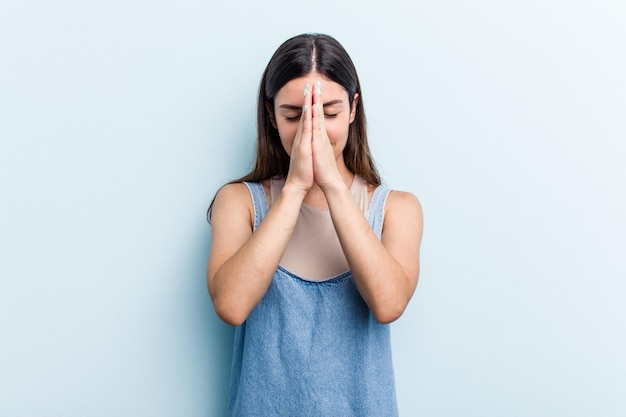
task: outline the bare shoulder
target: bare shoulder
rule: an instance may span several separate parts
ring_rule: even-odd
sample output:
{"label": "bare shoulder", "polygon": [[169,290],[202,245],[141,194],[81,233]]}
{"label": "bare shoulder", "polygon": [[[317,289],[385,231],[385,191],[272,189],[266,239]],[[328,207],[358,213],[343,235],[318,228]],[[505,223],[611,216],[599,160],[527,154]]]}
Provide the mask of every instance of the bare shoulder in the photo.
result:
{"label": "bare shoulder", "polygon": [[247,217],[253,221],[254,217],[254,209],[252,199],[249,191],[246,185],[242,183],[230,183],[221,188],[216,195],[213,207],[213,211],[211,217],[212,225],[215,221],[219,222],[222,218],[235,216],[239,217],[247,213]]}
{"label": "bare shoulder", "polygon": [[422,207],[418,198],[413,193],[401,191],[393,190],[388,195],[385,207],[385,216],[390,215],[394,216],[399,215],[402,217],[407,216],[418,217],[420,220],[423,216],[422,211]]}
{"label": "bare shoulder", "polygon": [[384,242],[388,242],[392,240],[406,244],[419,246],[423,230],[423,215],[421,203],[416,196],[409,192],[397,191],[391,191],[388,196],[385,206],[382,237]]}
{"label": "bare shoulder", "polygon": [[223,186],[218,192],[216,196],[216,201],[221,200],[229,200],[233,199],[237,200],[249,197],[250,195],[247,186],[243,183],[230,183]]}

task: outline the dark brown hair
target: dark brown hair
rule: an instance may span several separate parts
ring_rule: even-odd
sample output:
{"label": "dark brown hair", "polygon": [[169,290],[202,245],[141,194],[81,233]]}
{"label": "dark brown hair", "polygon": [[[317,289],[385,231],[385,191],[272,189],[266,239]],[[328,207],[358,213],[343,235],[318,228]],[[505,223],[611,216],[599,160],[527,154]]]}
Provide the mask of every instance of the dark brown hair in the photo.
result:
{"label": "dark brown hair", "polygon": [[[341,85],[348,93],[350,108],[354,103],[354,98],[357,93],[355,120],[350,124],[347,142],[343,152],[344,162],[351,172],[364,178],[369,184],[380,185],[381,181],[368,146],[363,100],[359,79],[353,63],[347,52],[337,40],[325,34],[302,34],[287,40],[278,48],[270,60],[262,76],[258,95],[257,112],[257,143],[255,165],[248,174],[229,183],[246,182],[260,182],[278,175],[286,178],[289,167],[289,157],[282,145],[278,131],[271,122],[274,105],[274,98],[280,89],[291,80],[315,73]],[[212,202],[207,214],[210,221]]]}

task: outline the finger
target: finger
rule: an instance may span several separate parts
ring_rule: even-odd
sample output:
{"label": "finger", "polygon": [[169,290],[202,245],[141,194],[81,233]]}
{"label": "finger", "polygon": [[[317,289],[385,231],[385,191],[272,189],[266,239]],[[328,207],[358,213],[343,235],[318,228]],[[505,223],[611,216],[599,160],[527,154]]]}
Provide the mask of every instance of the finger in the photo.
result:
{"label": "finger", "polygon": [[305,86],[303,93],[304,98],[304,102],[300,117],[295,139],[294,138],[294,143],[299,141],[299,139],[303,133],[306,116],[306,114],[310,106],[308,105],[307,100],[307,95],[310,95],[310,85],[307,83]]}
{"label": "finger", "polygon": [[325,118],[323,106],[322,84],[320,80],[319,79],[316,83],[316,96],[318,105],[319,123],[319,129],[323,132],[325,132]]}
{"label": "finger", "polygon": [[314,114],[314,121],[313,128],[315,133],[321,133],[325,132],[325,120],[323,106],[323,99],[321,89],[321,81],[317,80],[314,89],[313,102],[314,100],[313,106],[315,111]]}
{"label": "finger", "polygon": [[312,104],[312,124],[313,134],[317,134],[319,130],[319,103],[318,90],[316,86],[312,88],[312,98],[311,96]]}
{"label": "finger", "polygon": [[313,105],[315,113],[314,114],[313,131],[313,135],[322,139],[327,138],[325,123],[325,116],[323,106],[323,99],[321,87],[322,86],[321,81],[318,80],[315,85],[314,92],[314,103]]}
{"label": "finger", "polygon": [[312,90],[307,82],[304,92],[304,103],[301,116],[301,120],[300,122],[302,126],[301,135],[306,137],[310,136],[312,128],[312,99],[313,94]]}

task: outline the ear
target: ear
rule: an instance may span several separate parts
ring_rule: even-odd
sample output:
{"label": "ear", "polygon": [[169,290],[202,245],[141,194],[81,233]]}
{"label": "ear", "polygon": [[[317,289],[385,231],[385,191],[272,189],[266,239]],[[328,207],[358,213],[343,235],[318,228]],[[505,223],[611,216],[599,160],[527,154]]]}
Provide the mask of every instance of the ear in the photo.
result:
{"label": "ear", "polygon": [[272,125],[276,130],[277,128],[277,126],[274,113],[273,103],[272,103],[268,100],[266,100],[265,103],[266,109],[268,113],[270,121]]}
{"label": "ear", "polygon": [[358,103],[359,95],[358,93],[355,93],[353,99],[351,106],[350,117],[349,122],[350,124],[355,120],[357,104]]}

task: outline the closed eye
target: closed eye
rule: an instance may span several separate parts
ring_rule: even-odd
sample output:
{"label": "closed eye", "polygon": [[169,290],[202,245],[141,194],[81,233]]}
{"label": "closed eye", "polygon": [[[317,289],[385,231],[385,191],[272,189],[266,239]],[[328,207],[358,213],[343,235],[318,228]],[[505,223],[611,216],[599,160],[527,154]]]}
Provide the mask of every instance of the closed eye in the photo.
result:
{"label": "closed eye", "polygon": [[[300,120],[301,116],[302,115],[299,115],[291,117],[285,116],[284,115],[285,120],[289,122],[295,122]],[[330,118],[328,119],[336,118],[338,115],[338,113],[333,113],[335,114],[325,114],[325,118]]]}

